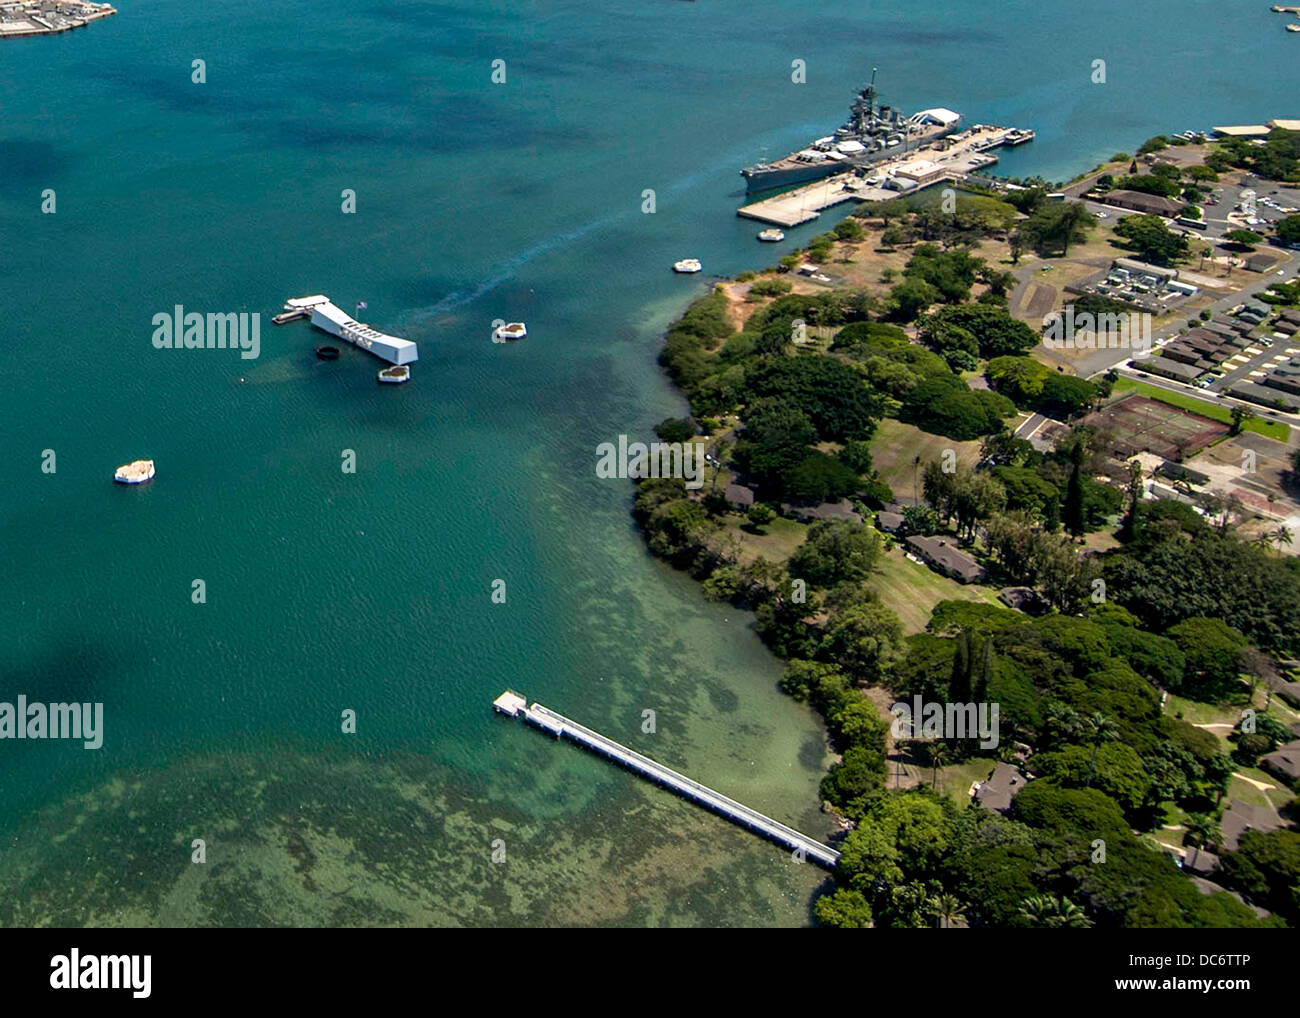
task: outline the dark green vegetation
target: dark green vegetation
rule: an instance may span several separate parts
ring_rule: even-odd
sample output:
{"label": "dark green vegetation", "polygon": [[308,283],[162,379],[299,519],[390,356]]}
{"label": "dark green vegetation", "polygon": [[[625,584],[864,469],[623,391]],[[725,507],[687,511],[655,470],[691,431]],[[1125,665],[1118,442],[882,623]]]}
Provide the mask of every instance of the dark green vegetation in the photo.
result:
{"label": "dark green vegetation", "polygon": [[1277,237],[1283,244],[1290,245],[1300,244],[1300,214],[1291,214],[1277,222],[1276,229]]}
{"label": "dark green vegetation", "polygon": [[1300,655],[1300,627],[1296,623],[1300,597],[1300,560],[1271,555],[1257,545],[1240,540],[1229,530],[1213,527],[1187,506],[1174,502],[1140,503],[1136,515],[1136,534],[1123,548],[1102,559],[1108,594],[1153,628],[1162,629],[1199,617],[1217,617],[1266,651],[1286,658]]}
{"label": "dark green vegetation", "polygon": [[1213,170],[1222,172],[1230,168],[1245,169],[1264,179],[1293,182],[1300,181],[1300,132],[1273,128],[1263,145],[1255,145],[1248,139],[1225,139],[1217,141],[1204,163]]}
{"label": "dark green vegetation", "polygon": [[1160,265],[1170,265],[1187,255],[1189,248],[1187,238],[1182,234],[1171,231],[1160,216],[1147,214],[1125,216],[1115,227],[1115,233],[1126,240],[1130,248],[1142,259]]}
{"label": "dark green vegetation", "polygon": [[[1162,636],[1141,628],[1135,616],[1121,608],[1097,604],[1082,618],[1054,614],[1034,621],[1007,609],[945,601],[936,607],[927,633],[910,637],[886,684],[901,701],[996,702],[1001,707],[999,757],[1011,760],[1013,743],[1031,747],[1022,767],[1035,776],[1003,815],[975,806],[960,808],[927,788],[887,792],[865,765],[875,759],[876,736],[864,728],[822,790],[855,825],[842,846],[838,891],[816,911],[824,924],[853,926],[867,914],[879,925],[934,926],[954,903],[970,925],[1030,926],[1235,927],[1269,925],[1225,892],[1204,896],[1139,832],[1154,830],[1171,804],[1210,827],[1235,765],[1213,734],[1161,713],[1158,686],[1192,682],[1206,666],[1186,627]],[[1290,920],[1300,916],[1294,884],[1300,873],[1300,833],[1245,834],[1239,850],[1224,857],[1227,885]],[[797,696],[815,688],[808,676],[831,689],[841,689],[846,673],[796,660],[783,681]],[[923,756],[943,752],[939,762],[950,764],[983,752],[973,738],[917,743]]]}
{"label": "dark green vegetation", "polygon": [[[956,239],[982,229],[1007,228],[987,206],[983,225],[945,226],[929,212],[890,202],[873,212],[902,242],[928,232],[887,295],[840,289],[806,296],[771,288],[739,332],[731,326],[723,292],[704,297],[670,330],[662,361],[689,397],[694,414],[738,418],[739,427],[718,442],[723,463],[756,489],[757,506],[741,518],[715,488],[693,495],[677,480],[645,480],[637,486],[634,510],[652,551],[699,577],[708,596],[751,609],[763,640],[788,663],[781,688],[820,712],[839,758],[822,781],[822,797],[850,823],[835,887],[814,904],[820,923],[841,927],[953,925],[1197,927],[1271,925],[1227,893],[1201,894],[1152,838],[1185,816],[1186,843],[1216,845],[1218,820],[1235,767],[1253,765],[1287,734],[1265,713],[1258,731],[1236,733],[1233,745],[1162,710],[1162,693],[1233,708],[1255,705],[1256,686],[1276,678],[1275,658],[1300,654],[1300,563],[1237,537],[1229,515],[1213,526],[1182,502],[1141,500],[1141,476],[1116,450],[1116,437],[1077,422],[1047,452],[1013,436],[1005,425],[1020,409],[1074,420],[1109,396],[1113,378],[1093,382],[1064,375],[1027,356],[1040,337],[1006,312],[1003,280]],[[990,585],[1028,587],[1035,616],[977,601],[940,600],[925,632],[908,637],[879,582],[890,537],[857,520],[818,521],[773,561],[739,553],[734,528],[779,534],[779,504],[850,499],[861,514],[893,499],[873,471],[870,440],[882,415],[957,441],[981,440],[978,459],[914,462],[924,504],[905,508],[900,535],[942,535],[983,570]],[[1297,918],[1292,889],[1300,879],[1293,831],[1279,831],[1226,852],[1218,881],[1286,920]],[[997,746],[968,735],[931,738],[891,730],[877,703],[882,696],[944,704],[997,704]],[[1003,814],[937,793],[941,768],[988,775],[995,757],[1033,777]],[[1034,243],[1063,250],[1079,238],[1059,205],[1018,192],[1025,213],[1042,227]],[[930,776],[909,790],[888,787],[895,757]],[[1111,551],[1089,552],[1080,543],[1096,532],[1114,532]],[[1129,242],[1157,251],[1140,216]],[[990,388],[972,389],[963,374],[979,370]]]}

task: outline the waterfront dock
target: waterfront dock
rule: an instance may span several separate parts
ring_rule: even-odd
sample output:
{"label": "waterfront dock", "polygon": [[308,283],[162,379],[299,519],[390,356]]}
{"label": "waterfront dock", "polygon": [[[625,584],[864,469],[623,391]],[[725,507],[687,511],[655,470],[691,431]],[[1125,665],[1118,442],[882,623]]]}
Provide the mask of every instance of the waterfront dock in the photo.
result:
{"label": "waterfront dock", "polygon": [[15,38],[28,36],[58,34],[85,26],[93,21],[114,15],[118,12],[108,3],[89,2],[85,0],[60,0],[56,4],[45,0],[14,0],[0,5],[0,38]]}
{"label": "waterfront dock", "polygon": [[529,706],[525,698],[508,689],[492,703],[495,710],[512,717],[522,715],[525,721],[558,738],[566,737],[691,800],[732,821],[789,849],[802,852],[805,857],[828,869],[835,869],[841,854],[830,847],[752,809],[536,702]]}
{"label": "waterfront dock", "polygon": [[891,161],[860,166],[796,189],[746,205],[737,210],[737,215],[783,227],[792,227],[816,219],[826,209],[845,202],[879,202],[905,196],[941,183],[961,183],[971,174],[995,164],[998,160],[989,150],[1006,145],[1016,145],[1033,138],[1033,132],[1012,128],[978,125],[973,128]]}

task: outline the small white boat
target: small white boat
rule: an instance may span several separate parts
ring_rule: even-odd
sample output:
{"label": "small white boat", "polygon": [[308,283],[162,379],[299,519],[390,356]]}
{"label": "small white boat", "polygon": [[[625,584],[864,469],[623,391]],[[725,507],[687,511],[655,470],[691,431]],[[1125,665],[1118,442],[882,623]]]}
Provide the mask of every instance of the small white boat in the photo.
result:
{"label": "small white boat", "polygon": [[522,322],[515,322],[511,323],[507,323],[497,328],[494,333],[494,340],[499,342],[504,341],[516,341],[525,338],[527,334],[526,324]]}
{"label": "small white boat", "polygon": [[702,263],[697,259],[689,258],[680,260],[674,263],[673,268],[674,272],[685,274],[696,273],[702,271]]}
{"label": "small white boat", "polygon": [[1292,23],[1286,25],[1286,30],[1293,33],[1300,32],[1300,24],[1296,24]]}
{"label": "small white boat", "polygon": [[774,229],[766,229],[760,232],[757,236],[759,241],[768,242],[779,242],[785,240],[785,234],[781,230],[773,228]]}
{"label": "small white boat", "polygon": [[382,384],[399,384],[404,383],[410,379],[411,372],[408,365],[393,365],[378,372],[378,381]]}
{"label": "small white boat", "polygon": [[114,475],[114,482],[125,484],[140,484],[152,480],[155,475],[155,465],[153,460],[136,460],[117,468]]}

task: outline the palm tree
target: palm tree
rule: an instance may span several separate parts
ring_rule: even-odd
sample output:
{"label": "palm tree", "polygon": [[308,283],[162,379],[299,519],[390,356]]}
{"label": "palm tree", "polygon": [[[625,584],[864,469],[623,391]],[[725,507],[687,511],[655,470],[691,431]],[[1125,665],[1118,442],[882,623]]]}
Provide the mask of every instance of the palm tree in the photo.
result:
{"label": "palm tree", "polygon": [[1095,772],[1095,762],[1101,742],[1115,737],[1118,727],[1115,722],[1098,712],[1094,712],[1089,719],[1093,734],[1093,745],[1088,776],[1085,787],[1089,787]]}
{"label": "palm tree", "polygon": [[1184,822],[1186,833],[1186,840],[1199,851],[1207,842],[1218,845],[1222,837],[1220,826],[1212,813],[1193,813],[1187,815]]}
{"label": "palm tree", "polygon": [[930,744],[929,750],[930,761],[932,765],[932,787],[937,787],[937,771],[941,765],[945,762],[948,754],[946,744],[941,741],[937,741]]}
{"label": "palm tree", "polygon": [[1270,533],[1271,540],[1277,545],[1279,549],[1284,545],[1289,545],[1293,543],[1293,536],[1289,528],[1284,525],[1280,525]]}
{"label": "palm tree", "polygon": [[952,928],[953,922],[965,921],[965,914],[960,900],[950,893],[943,893],[931,899],[930,903],[935,918],[939,920],[942,928]]}
{"label": "palm tree", "polygon": [[1094,924],[1082,909],[1063,896],[1058,899],[1050,895],[1040,895],[1025,899],[1019,911],[1020,916],[1030,927],[1049,928],[1089,928]]}

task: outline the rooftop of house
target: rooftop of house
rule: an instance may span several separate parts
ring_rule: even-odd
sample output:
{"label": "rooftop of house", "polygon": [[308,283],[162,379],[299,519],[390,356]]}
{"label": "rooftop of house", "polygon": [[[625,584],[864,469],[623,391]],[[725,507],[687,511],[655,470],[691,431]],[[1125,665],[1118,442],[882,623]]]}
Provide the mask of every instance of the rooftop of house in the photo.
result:
{"label": "rooftop of house", "polygon": [[1293,779],[1300,779],[1300,740],[1295,740],[1280,747],[1273,752],[1262,756],[1259,761],[1260,765],[1268,768]]}
{"label": "rooftop of house", "polygon": [[925,558],[940,566],[948,572],[969,580],[982,577],[986,572],[976,559],[961,550],[952,538],[940,537],[925,537],[917,535],[907,538],[908,545]]}
{"label": "rooftop of house", "polygon": [[888,531],[894,531],[900,528],[904,522],[904,516],[900,513],[883,510],[877,513],[876,518],[877,525],[882,529]]}
{"label": "rooftop of house", "polygon": [[741,506],[751,506],[754,502],[754,492],[746,486],[732,483],[727,485],[724,489],[724,496],[729,504]]}
{"label": "rooftop of house", "polygon": [[1029,781],[1020,770],[1011,764],[999,763],[989,778],[977,785],[974,794],[976,801],[982,806],[992,811],[1003,812],[1010,808],[1013,799]]}
{"label": "rooftop of house", "polygon": [[1141,211],[1162,215],[1171,215],[1180,211],[1182,207],[1180,203],[1159,195],[1144,192],[1119,189],[1105,194],[1104,200],[1112,204]]}
{"label": "rooftop of house", "polygon": [[1249,830],[1255,830],[1266,832],[1277,829],[1282,824],[1272,809],[1252,805],[1236,800],[1231,800],[1220,821],[1222,840],[1218,848],[1234,851],[1238,849],[1241,836]]}

